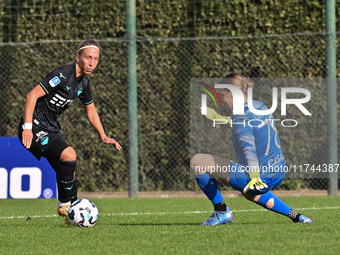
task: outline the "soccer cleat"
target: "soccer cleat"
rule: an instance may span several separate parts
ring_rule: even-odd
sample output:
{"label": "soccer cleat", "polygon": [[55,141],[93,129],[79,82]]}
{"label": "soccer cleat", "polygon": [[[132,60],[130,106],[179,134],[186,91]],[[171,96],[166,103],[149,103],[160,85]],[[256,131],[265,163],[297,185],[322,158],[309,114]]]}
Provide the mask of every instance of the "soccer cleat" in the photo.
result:
{"label": "soccer cleat", "polygon": [[202,225],[214,225],[227,224],[228,222],[232,222],[234,217],[232,212],[227,206],[227,210],[226,212],[214,211],[214,212],[208,220],[202,223]]}
{"label": "soccer cleat", "polygon": [[57,212],[59,216],[66,217],[68,217],[68,211],[71,205],[72,204],[67,204],[69,205],[62,206],[57,208]]}
{"label": "soccer cleat", "polygon": [[309,218],[303,215],[301,215],[300,214],[298,223],[313,223],[313,221]]}

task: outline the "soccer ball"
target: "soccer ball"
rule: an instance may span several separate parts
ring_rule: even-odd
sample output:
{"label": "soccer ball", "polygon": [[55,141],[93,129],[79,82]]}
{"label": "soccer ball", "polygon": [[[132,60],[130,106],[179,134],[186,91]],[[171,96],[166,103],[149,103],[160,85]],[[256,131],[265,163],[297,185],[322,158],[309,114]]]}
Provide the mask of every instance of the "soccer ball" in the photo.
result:
{"label": "soccer ball", "polygon": [[68,211],[68,218],[71,224],[75,226],[82,227],[91,227],[95,225],[97,221],[98,215],[98,210],[94,203],[86,199],[80,199],[73,202]]}

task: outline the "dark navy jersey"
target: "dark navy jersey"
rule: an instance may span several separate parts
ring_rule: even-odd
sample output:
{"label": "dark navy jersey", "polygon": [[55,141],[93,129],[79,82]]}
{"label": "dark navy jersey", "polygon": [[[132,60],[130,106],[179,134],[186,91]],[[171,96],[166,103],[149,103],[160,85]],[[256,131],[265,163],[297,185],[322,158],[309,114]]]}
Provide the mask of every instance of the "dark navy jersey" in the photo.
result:
{"label": "dark navy jersey", "polygon": [[77,96],[84,105],[91,104],[93,100],[91,93],[88,77],[84,74],[78,81],[76,77],[76,67],[74,63],[69,65],[65,65],[58,68],[49,73],[40,83],[40,85],[46,93],[46,95],[38,99],[36,105],[33,115],[33,123],[43,129],[54,132],[60,131],[60,125],[57,120],[57,117],[64,112]]}

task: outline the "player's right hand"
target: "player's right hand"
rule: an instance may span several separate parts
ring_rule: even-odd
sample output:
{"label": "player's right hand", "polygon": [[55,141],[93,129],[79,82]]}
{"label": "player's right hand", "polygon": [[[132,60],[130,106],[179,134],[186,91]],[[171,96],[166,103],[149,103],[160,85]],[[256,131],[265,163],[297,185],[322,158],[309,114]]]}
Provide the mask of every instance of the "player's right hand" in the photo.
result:
{"label": "player's right hand", "polygon": [[246,186],[243,191],[243,193],[247,193],[250,190],[255,190],[260,191],[264,189],[268,188],[268,185],[261,180],[261,178],[252,178],[251,180]]}
{"label": "player's right hand", "polygon": [[29,149],[32,143],[33,137],[33,133],[31,129],[24,129],[22,133],[22,142],[25,147],[25,148]]}

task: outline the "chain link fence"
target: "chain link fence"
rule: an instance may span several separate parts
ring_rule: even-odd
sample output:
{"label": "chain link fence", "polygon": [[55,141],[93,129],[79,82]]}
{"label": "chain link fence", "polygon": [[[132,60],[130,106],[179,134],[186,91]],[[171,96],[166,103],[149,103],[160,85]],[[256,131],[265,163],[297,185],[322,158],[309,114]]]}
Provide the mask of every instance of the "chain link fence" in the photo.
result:
{"label": "chain link fence", "polygon": [[[190,79],[197,77],[222,77],[229,73],[234,72],[255,78],[278,78],[293,77],[300,78],[325,76],[325,33],[307,34],[275,35],[252,37],[241,37],[157,39],[137,39],[138,108],[139,134],[139,191],[176,190],[196,190],[195,182],[190,176],[189,170],[190,152]],[[119,152],[101,143],[99,138],[88,122],[78,100],[59,118],[66,139],[75,149],[79,158],[77,170],[80,191],[125,191],[128,187],[127,158],[127,94],[126,71],[126,40],[121,40],[99,40],[102,48],[102,53],[99,65],[90,79],[95,104],[107,134],[113,136],[120,142],[124,149]],[[52,69],[72,61],[79,41],[61,41],[57,42],[4,44],[0,46],[1,67],[0,72],[0,90],[3,102],[0,112],[2,119],[0,126],[0,136],[17,136],[17,127],[24,108],[25,96]],[[327,163],[327,125],[323,122],[326,111],[326,87],[313,89],[312,96],[313,105],[321,108],[308,130],[304,128],[297,131],[299,139],[292,141],[290,133],[278,127],[282,146],[288,163],[304,162]],[[287,179],[280,187],[287,189],[327,189],[328,179]],[[262,101],[271,100],[271,91],[259,88]],[[233,159],[233,149],[230,145],[226,150]],[[316,141],[310,145],[309,139]]]}

